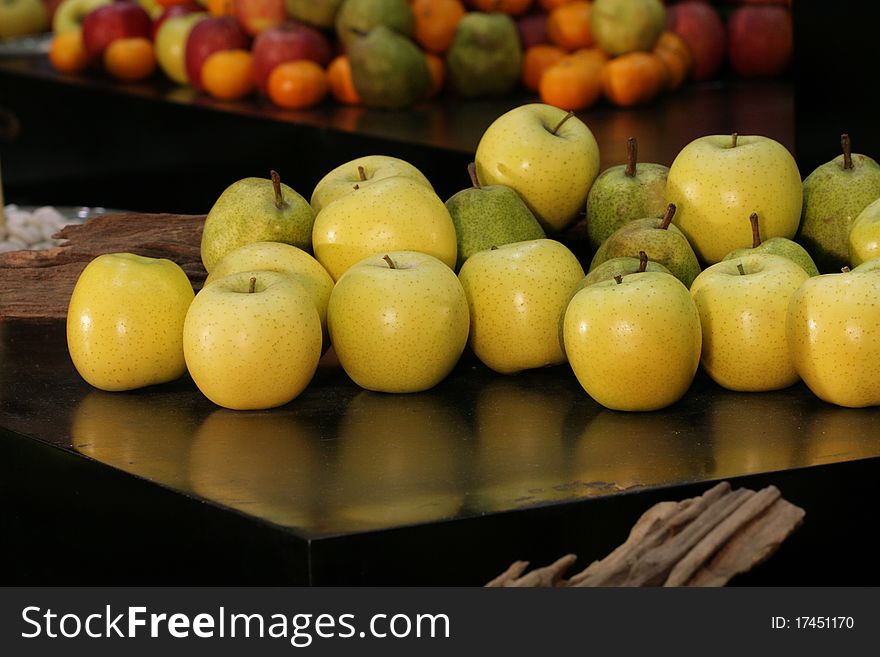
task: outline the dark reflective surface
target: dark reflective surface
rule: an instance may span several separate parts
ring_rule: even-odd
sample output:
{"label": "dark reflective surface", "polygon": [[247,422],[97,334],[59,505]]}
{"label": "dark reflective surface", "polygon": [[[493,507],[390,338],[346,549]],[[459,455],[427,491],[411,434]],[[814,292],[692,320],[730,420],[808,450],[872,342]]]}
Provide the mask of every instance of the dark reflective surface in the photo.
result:
{"label": "dark reflective surface", "polygon": [[639,415],[606,410],[587,397],[566,365],[507,377],[492,373],[467,354],[449,379],[430,392],[400,396],[366,392],[353,385],[329,353],[305,394],[282,408],[257,412],[234,412],[214,407],[188,379],[126,394],[95,391],[78,377],[67,354],[63,325],[0,324],[0,426],[170,488],[313,537],[389,529],[645,490],[880,456],[879,409],[842,409],[822,403],[800,385],[782,391],[752,395],[725,391],[700,376],[682,402],[664,411]]}

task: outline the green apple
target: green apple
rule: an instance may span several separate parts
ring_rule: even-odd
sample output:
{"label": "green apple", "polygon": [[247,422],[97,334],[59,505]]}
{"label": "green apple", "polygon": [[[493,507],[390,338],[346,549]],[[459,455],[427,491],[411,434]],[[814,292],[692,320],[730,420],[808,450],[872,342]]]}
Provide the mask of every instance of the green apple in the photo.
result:
{"label": "green apple", "polygon": [[90,12],[99,7],[110,4],[113,0],[63,0],[56,9],[52,21],[52,28],[54,33],[58,34],[70,31],[81,30],[84,17]]}
{"label": "green apple", "polygon": [[459,359],[467,342],[469,326],[468,305],[461,284],[449,266],[432,256],[412,251],[392,251],[384,255],[368,257],[352,266],[340,277],[331,294],[328,309],[328,325],[331,342],[342,367],[355,383],[366,389],[384,392],[419,392],[433,387],[449,374]]}
{"label": "green apple", "polygon": [[671,165],[667,181],[667,200],[678,207],[674,221],[690,242],[699,258],[706,264],[718,263],[732,250],[751,246],[753,242],[751,226],[742,219],[755,212],[761,217],[763,238],[783,237],[791,239],[798,229],[803,198],[800,174],[792,154],[781,144],[764,136],[712,135],[696,139],[683,148]]}
{"label": "green apple", "polygon": [[558,232],[569,226],[584,209],[590,188],[598,174],[600,162],[598,145],[590,129],[579,119],[556,107],[537,103],[517,107],[496,119],[483,134],[477,147],[475,159],[478,180],[483,185],[505,185],[516,190],[548,232]]}
{"label": "green apple", "polygon": [[842,406],[856,408],[880,404],[880,302],[880,270],[863,270],[816,276],[804,282],[794,294],[790,302],[786,324],[787,336],[793,363],[799,375],[814,394],[824,401]]}
{"label": "green apple", "polygon": [[293,409],[274,409],[270,412],[239,413],[225,409],[218,409],[205,419],[194,435],[188,460],[189,472],[188,489],[212,501],[283,526],[309,529],[317,523],[320,516],[317,509],[322,461],[320,434],[314,426]]}
{"label": "green apple", "polygon": [[165,74],[173,81],[182,85],[188,84],[189,80],[185,66],[185,48],[188,36],[195,24],[209,16],[205,11],[170,17],[163,22],[157,31],[154,44],[157,63]]}
{"label": "green apple", "polygon": [[324,339],[324,350],[329,346],[329,335],[327,331],[327,309],[334,282],[327,272],[316,259],[301,249],[291,245],[279,242],[253,242],[228,253],[213,269],[204,282],[205,287],[228,275],[245,271],[260,270],[287,273],[295,277],[306,289],[312,298],[320,317]]}
{"label": "green apple", "polygon": [[593,399],[612,410],[645,411],[661,409],[678,401],[688,389],[699,365],[702,339],[699,314],[687,288],[673,275],[644,271],[591,285],[580,290],[571,300],[565,313],[563,324],[563,337],[568,360],[581,385]]}
{"label": "green apple", "polygon": [[856,218],[849,233],[848,240],[850,264],[854,267],[866,262],[880,257],[880,198],[866,207]]}
{"label": "green apple", "polygon": [[584,276],[583,268],[570,250],[558,241],[544,238],[502,245],[497,248],[474,253],[462,266],[459,277],[468,301],[471,325],[469,343],[476,356],[489,368],[499,373],[510,374],[529,369],[565,363],[565,355],[559,340],[558,325],[572,290]]}
{"label": "green apple", "polygon": [[323,520],[326,531],[349,531],[407,525],[456,517],[465,499],[463,476],[470,462],[467,452],[468,442],[463,440],[469,429],[457,408],[432,394],[393,395],[362,391],[350,401],[338,426],[335,457],[330,464]]}
{"label": "green apple", "polygon": [[341,165],[330,171],[318,182],[313,191],[310,202],[316,214],[325,206],[357,188],[367,187],[377,181],[396,176],[409,177],[433,191],[431,184],[421,171],[408,162],[394,157],[382,155],[371,155],[358,158]]}
{"label": "green apple", "polygon": [[145,257],[128,253],[102,254],[90,262],[81,273],[74,287],[67,313],[67,340],[70,356],[79,374],[92,386],[107,391],[127,390],[171,381],[181,376],[185,370],[182,335],[183,323],[194,295],[191,283],[181,268],[170,260]]}
{"label": "green apple", "polygon": [[337,281],[348,268],[368,256],[401,250],[418,251],[434,256],[453,269],[457,255],[457,240],[453,221],[444,203],[429,187],[409,177],[395,176],[375,181],[368,186],[360,187],[323,207],[315,219],[312,235],[312,242],[316,258]]}
{"label": "green apple", "polygon": [[767,253],[753,253],[717,263],[702,271],[693,282],[690,291],[699,312],[702,331],[702,366],[714,381],[726,388],[738,391],[764,391],[785,388],[800,380],[791,361],[785,329],[788,304],[794,292],[810,276],[802,267],[788,258]]}
{"label": "green apple", "polygon": [[186,489],[189,484],[189,453],[198,424],[194,409],[182,399],[179,390],[156,390],[148,394],[118,392],[112,393],[96,390],[89,393],[76,407],[72,416],[70,429],[72,446],[80,453],[110,466],[167,486]]}
{"label": "green apple", "polygon": [[280,406],[296,398],[306,387],[314,375],[321,355],[322,339],[320,319],[311,296],[302,284],[289,274],[265,271],[233,273],[200,290],[187,314],[183,329],[183,345],[187,369],[201,392],[217,405],[236,410],[263,409]]}
{"label": "green apple", "polygon": [[44,4],[41,0],[0,0],[0,38],[8,38],[32,35],[45,31],[49,25],[48,13]]}

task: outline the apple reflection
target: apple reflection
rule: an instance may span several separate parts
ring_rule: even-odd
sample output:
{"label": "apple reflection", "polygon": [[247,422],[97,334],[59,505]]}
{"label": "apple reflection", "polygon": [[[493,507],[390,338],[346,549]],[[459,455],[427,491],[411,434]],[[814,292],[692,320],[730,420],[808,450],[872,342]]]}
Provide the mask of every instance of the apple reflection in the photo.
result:
{"label": "apple reflection", "polygon": [[328,504],[325,529],[333,531],[350,531],[415,524],[453,517],[460,511],[464,498],[461,470],[467,460],[469,429],[457,410],[432,393],[397,395],[363,391],[351,401],[339,426],[335,467],[328,493]]}
{"label": "apple reflection", "polygon": [[880,407],[846,408],[823,403],[813,415],[808,428],[806,455],[806,459],[809,464],[824,464],[868,458],[880,456]]}
{"label": "apple reflection", "polygon": [[71,424],[71,435],[73,447],[82,454],[116,468],[167,486],[184,488],[188,486],[189,452],[198,423],[191,405],[181,401],[180,392],[168,391],[107,392],[94,390],[79,403],[73,413]]}

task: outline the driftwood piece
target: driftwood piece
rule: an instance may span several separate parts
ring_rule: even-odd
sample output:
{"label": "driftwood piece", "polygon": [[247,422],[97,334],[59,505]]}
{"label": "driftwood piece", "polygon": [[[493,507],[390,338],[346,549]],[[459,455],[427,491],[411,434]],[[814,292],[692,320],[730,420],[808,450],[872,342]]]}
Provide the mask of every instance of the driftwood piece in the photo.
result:
{"label": "driftwood piece", "polygon": [[626,541],[602,560],[594,562],[581,572],[565,580],[564,573],[576,560],[575,555],[567,555],[549,566],[527,572],[528,562],[518,561],[486,586],[504,587],[545,586],[587,587],[603,586],[722,586],[735,576],[745,572],[769,558],[801,523],[805,514],[804,510],[784,500],[776,487],[771,486],[756,492],[745,489],[732,490],[728,482],[722,482],[699,497],[677,502],[662,502],[647,510],[634,525]]}
{"label": "driftwood piece", "polygon": [[200,244],[205,215],[142,214],[125,213],[101,216],[82,224],[68,225],[54,237],[67,240],[63,245],[42,251],[20,251],[0,254],[0,319],[52,320],[65,318],[72,290],[81,272],[93,258],[104,253],[129,252],[150,257],[167,258],[180,265],[187,274],[196,290],[200,289],[206,275],[200,256]]}

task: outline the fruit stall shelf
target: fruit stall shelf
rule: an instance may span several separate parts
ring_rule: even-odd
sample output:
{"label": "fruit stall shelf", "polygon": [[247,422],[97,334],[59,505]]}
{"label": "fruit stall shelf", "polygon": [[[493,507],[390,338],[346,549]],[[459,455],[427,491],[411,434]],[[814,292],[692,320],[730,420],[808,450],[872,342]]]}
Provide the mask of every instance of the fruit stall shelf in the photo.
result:
{"label": "fruit stall shelf", "polygon": [[[156,212],[205,213],[227,183],[248,175],[265,175],[270,167],[279,171],[286,182],[306,196],[325,172],[356,156],[380,153],[402,157],[422,170],[444,199],[470,184],[466,169],[482,133],[497,116],[518,105],[538,100],[530,96],[465,101],[449,97],[401,113],[343,106],[330,102],[306,111],[282,111],[266,101],[220,102],[162,81],[127,85],[98,76],[64,76],[53,71],[45,58],[0,58],[0,104],[21,119],[19,138],[0,144],[7,198],[30,204],[90,205]],[[795,137],[793,86],[789,80],[751,81],[725,80],[690,85],[645,107],[622,110],[603,105],[579,114],[593,130],[599,144],[603,168],[624,162],[627,137],[638,138],[640,161],[668,164],[682,147],[697,136],[733,131],[770,136],[793,149]]]}
{"label": "fruit stall shelf", "polygon": [[427,393],[400,396],[366,392],[353,385],[328,351],[310,388],[291,404],[271,411],[239,413],[219,409],[204,398],[189,379],[125,394],[95,391],[77,375],[67,353],[63,322],[33,323],[0,322],[0,483],[4,501],[4,548],[8,579],[30,583],[377,584],[482,584],[522,557],[540,565],[574,551],[584,566],[617,546],[640,514],[657,501],[695,496],[723,478],[755,489],[772,483],[807,512],[805,523],[771,560],[737,581],[754,584],[877,584],[872,544],[861,533],[874,523],[880,487],[879,409],[845,409],[819,402],[803,385],[760,395],[727,392],[700,375],[682,402],[654,414],[605,411],[582,391],[569,368],[562,366],[508,376],[493,374],[468,353],[448,379]]}

